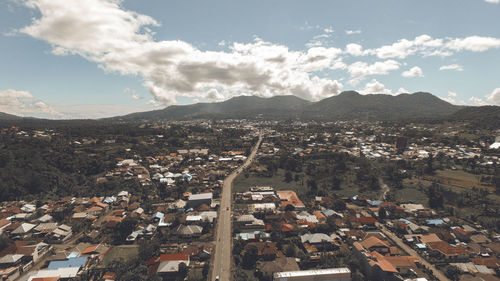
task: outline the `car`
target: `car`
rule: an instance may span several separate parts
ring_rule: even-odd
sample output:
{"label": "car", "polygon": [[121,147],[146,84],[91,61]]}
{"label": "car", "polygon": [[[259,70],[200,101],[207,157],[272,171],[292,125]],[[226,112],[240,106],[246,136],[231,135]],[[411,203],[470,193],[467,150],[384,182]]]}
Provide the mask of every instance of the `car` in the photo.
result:
{"label": "car", "polygon": [[219,275],[217,275],[215,279],[215,281],[219,281],[220,279],[219,280]]}

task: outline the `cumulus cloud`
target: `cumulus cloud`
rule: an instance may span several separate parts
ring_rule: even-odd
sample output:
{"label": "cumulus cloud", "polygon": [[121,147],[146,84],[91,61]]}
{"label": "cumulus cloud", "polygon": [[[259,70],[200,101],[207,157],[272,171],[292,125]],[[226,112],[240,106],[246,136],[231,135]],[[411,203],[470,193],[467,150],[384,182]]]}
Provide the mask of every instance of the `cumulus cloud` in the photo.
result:
{"label": "cumulus cloud", "polygon": [[380,61],[373,64],[369,64],[365,62],[361,62],[359,61],[352,64],[347,67],[348,71],[351,76],[350,84],[355,85],[361,81],[367,76],[372,75],[385,75],[389,73],[389,71],[396,70],[400,68],[400,63],[394,60],[387,60],[385,61]]}
{"label": "cumulus cloud", "polygon": [[402,75],[402,76],[407,78],[414,77],[424,77],[423,72],[421,68],[417,66],[415,66],[408,70],[403,72]]}
{"label": "cumulus cloud", "polygon": [[[464,38],[433,38],[426,34],[410,39],[403,39],[391,44],[372,49],[363,49],[359,44],[348,44],[345,50],[324,47],[321,40],[333,32],[332,28],[321,29],[324,33],[314,38],[308,45],[309,49],[304,51],[289,50],[286,46],[267,42],[259,38],[247,43],[228,43],[222,40],[219,45],[226,47],[227,51],[203,51],[186,42],[177,40],[157,41],[151,28],[160,26],[156,20],[146,15],[124,9],[120,0],[24,0],[24,4],[28,7],[39,11],[39,16],[29,25],[18,31],[51,44],[53,55],[75,54],[95,63],[105,71],[142,77],[143,86],[149,90],[157,104],[175,104],[180,96],[195,99],[213,98],[217,100],[243,94],[265,96],[291,94],[314,101],[339,93],[344,86],[338,80],[320,77],[318,72],[345,68],[351,77],[350,83],[354,85],[370,75],[385,75],[401,66],[395,59],[402,59],[415,54],[426,56],[446,56],[462,51],[480,52],[500,47],[500,39],[489,37],[472,36]],[[385,60],[371,64],[364,62],[356,62],[348,66],[342,61],[345,56],[361,56],[372,55]],[[358,34],[359,30],[347,30],[346,34]],[[306,23],[305,29],[320,28]]]}
{"label": "cumulus cloud", "polygon": [[488,103],[483,100],[483,99],[475,97],[476,96],[472,96],[469,100],[471,102],[475,105],[477,106],[481,106],[488,105]]}
{"label": "cumulus cloud", "polygon": [[342,84],[336,80],[320,78],[312,72],[345,67],[338,55],[342,53],[341,49],[313,47],[306,51],[291,51],[285,46],[268,43],[258,38],[252,43],[233,43],[228,52],[202,51],[186,42],[180,41],[154,41],[150,27],[159,25],[152,17],[123,9],[119,0],[30,0],[25,2],[28,7],[39,10],[41,17],[33,20],[30,26],[22,28],[21,32],[50,43],[54,54],[59,55],[76,54],[96,63],[106,71],[117,72],[123,75],[140,75],[146,80],[143,84],[150,92],[156,101],[166,105],[175,103],[178,96],[202,98],[212,89],[217,89],[219,96],[228,97],[244,93],[254,95],[266,96],[292,94],[311,100],[317,100],[338,93],[342,88]]}
{"label": "cumulus cloud", "polygon": [[377,79],[372,79],[371,81],[367,83],[363,89],[359,90],[359,93],[364,95],[369,94],[382,94],[391,95],[393,94],[391,90],[386,88],[384,84],[376,80]]}
{"label": "cumulus cloud", "polygon": [[457,104],[462,105],[466,103],[462,101],[457,101],[458,94],[456,92],[450,91],[449,91],[447,96],[445,97],[440,97],[441,99],[445,101],[453,104]]}
{"label": "cumulus cloud", "polygon": [[485,0],[485,2],[495,4],[499,4],[500,2],[500,0]]}
{"label": "cumulus cloud", "polygon": [[491,94],[487,96],[487,100],[494,104],[499,105],[500,105],[500,88],[497,88],[493,90]]}
{"label": "cumulus cloud", "polygon": [[363,47],[360,45],[355,43],[351,43],[346,45],[345,52],[346,53],[352,56],[363,56],[367,55],[372,54],[372,51],[368,50],[363,50]]}
{"label": "cumulus cloud", "polygon": [[491,37],[469,36],[471,37],[453,39],[446,44],[446,47],[452,50],[461,51],[465,50],[475,52],[482,52],[491,49],[500,47],[500,39]]}
{"label": "cumulus cloud", "polygon": [[463,66],[456,64],[452,64],[450,65],[445,65],[440,67],[439,70],[449,70],[462,71],[464,70]]}
{"label": "cumulus cloud", "polygon": [[409,90],[406,89],[402,87],[400,88],[399,88],[395,94],[397,95],[401,94],[405,94],[409,93]]}
{"label": "cumulus cloud", "polygon": [[21,116],[40,117],[45,117],[43,118],[52,117],[60,117],[61,113],[58,112],[41,100],[37,98],[32,94],[30,92],[26,91],[11,89],[6,89],[4,90],[0,90],[0,112],[4,112]]}

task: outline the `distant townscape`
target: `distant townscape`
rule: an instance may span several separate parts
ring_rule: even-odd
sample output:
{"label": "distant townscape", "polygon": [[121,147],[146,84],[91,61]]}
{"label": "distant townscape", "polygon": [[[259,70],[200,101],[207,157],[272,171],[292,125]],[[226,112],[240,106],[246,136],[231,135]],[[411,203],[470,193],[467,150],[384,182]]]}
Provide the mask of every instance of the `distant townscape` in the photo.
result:
{"label": "distant townscape", "polygon": [[0,273],[4,280],[361,280],[498,280],[500,260],[499,208],[500,200],[500,131],[474,127],[471,122],[431,121],[325,121],[226,119],[213,118],[181,121],[119,122],[96,122],[14,123],[1,129],[0,199]]}

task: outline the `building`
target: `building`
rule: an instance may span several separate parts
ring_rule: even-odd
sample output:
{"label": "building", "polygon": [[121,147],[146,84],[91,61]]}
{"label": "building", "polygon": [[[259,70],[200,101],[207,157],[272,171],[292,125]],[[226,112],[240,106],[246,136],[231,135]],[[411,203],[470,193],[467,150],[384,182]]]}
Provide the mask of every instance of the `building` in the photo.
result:
{"label": "building", "polygon": [[329,269],[308,270],[302,271],[294,271],[280,272],[274,273],[273,281],[308,281],[312,280],[317,281],[351,281],[351,273],[349,268],[331,268]]}
{"label": "building", "polygon": [[211,193],[203,193],[199,194],[196,194],[190,195],[187,203],[187,207],[190,208],[195,208],[203,204],[205,204],[209,206],[211,206],[213,197],[213,194]]}

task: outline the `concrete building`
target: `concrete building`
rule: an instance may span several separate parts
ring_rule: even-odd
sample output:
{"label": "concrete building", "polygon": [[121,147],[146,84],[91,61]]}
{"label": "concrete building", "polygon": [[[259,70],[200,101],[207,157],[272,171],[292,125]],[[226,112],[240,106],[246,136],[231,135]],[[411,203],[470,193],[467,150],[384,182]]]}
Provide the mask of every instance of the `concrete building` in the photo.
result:
{"label": "concrete building", "polygon": [[191,208],[195,208],[203,204],[208,204],[206,205],[211,206],[213,195],[212,193],[203,193],[199,194],[194,194],[190,196],[189,197],[187,204],[188,207]]}
{"label": "concrete building", "polygon": [[294,271],[280,272],[274,273],[273,280],[276,281],[351,281],[351,273],[349,268],[331,268],[329,269],[308,270],[302,271]]}

